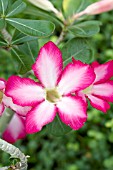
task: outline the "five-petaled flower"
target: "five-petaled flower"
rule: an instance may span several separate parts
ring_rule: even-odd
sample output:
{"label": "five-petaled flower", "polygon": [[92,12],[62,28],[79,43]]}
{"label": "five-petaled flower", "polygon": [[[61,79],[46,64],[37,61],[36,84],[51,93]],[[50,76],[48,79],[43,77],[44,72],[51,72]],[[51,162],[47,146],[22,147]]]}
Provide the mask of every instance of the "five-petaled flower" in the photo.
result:
{"label": "five-petaled flower", "polygon": [[[112,60],[110,61],[109,61],[104,64],[100,64],[97,62],[93,62],[92,65],[93,68],[95,73],[96,77],[93,83],[89,87],[82,91],[80,91],[79,90],[78,95],[83,97],[83,98],[87,97],[89,99],[92,106],[93,107],[97,109],[103,111],[101,112],[106,112],[110,107],[109,102],[113,102],[113,80],[110,80],[113,75],[113,60]],[[76,62],[75,60],[74,62]]]}
{"label": "five-petaled flower", "polygon": [[37,59],[32,68],[36,76],[40,82],[36,82],[28,78],[22,78],[18,76],[11,76],[7,82],[6,93],[7,96],[11,97],[14,103],[23,106],[32,106],[33,108],[27,113],[26,118],[26,129],[27,133],[33,133],[37,132],[41,130],[43,126],[53,121],[57,112],[62,122],[69,126],[73,129],[76,130],[82,127],[87,118],[86,109],[86,104],[81,97],[73,95],[74,91],[83,90],[92,84],[95,78],[94,72],[90,65],[81,62],[76,60],[76,63],[69,63],[63,70],[63,66],[62,55],[60,51],[56,45],[51,42],[46,43],[40,50],[39,55]]}

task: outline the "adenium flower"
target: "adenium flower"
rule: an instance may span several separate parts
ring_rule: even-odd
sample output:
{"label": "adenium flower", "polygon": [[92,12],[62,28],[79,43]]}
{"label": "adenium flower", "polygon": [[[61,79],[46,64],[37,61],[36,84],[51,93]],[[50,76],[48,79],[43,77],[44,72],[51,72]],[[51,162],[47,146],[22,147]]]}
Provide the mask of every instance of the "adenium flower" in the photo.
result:
{"label": "adenium flower", "polygon": [[94,15],[98,14],[112,10],[113,10],[113,0],[102,0],[98,2],[96,2],[90,5],[84,10],[79,13],[74,15],[74,17],[75,19],[81,16],[86,14],[89,15]]}
{"label": "adenium flower", "polygon": [[17,140],[22,139],[26,137],[25,122],[25,117],[23,117],[15,113],[12,118],[11,121],[10,121],[2,135],[2,138],[6,141],[10,143],[15,143]]}
{"label": "adenium flower", "polygon": [[63,70],[63,66],[62,55],[60,51],[54,43],[49,42],[43,46],[40,50],[38,57],[36,61],[32,67],[34,73],[40,82],[36,82],[28,78],[22,78],[18,76],[11,76],[8,80],[6,90],[6,95],[12,98],[13,102],[22,106],[30,106],[33,108],[28,112],[26,116],[26,129],[27,133],[33,133],[37,132],[41,130],[43,126],[53,121],[57,113],[63,123],[70,126],[72,129],[76,130],[82,127],[87,118],[86,109],[86,104],[81,97],[73,95],[74,91],[83,90],[89,86],[94,81],[95,77],[94,71],[90,66],[79,61],[76,61],[76,63],[69,63]]}
{"label": "adenium flower", "polygon": [[30,107],[24,107],[17,105],[13,103],[12,98],[9,97],[5,95],[5,91],[6,85],[7,83],[4,79],[0,78],[0,115],[1,117],[5,108],[6,107],[10,108],[18,114],[23,115],[21,116],[25,116],[27,112],[32,108]]}
{"label": "adenium flower", "polygon": [[[113,75],[113,60],[111,61],[109,61],[104,64],[100,64],[97,62],[93,62],[92,65],[93,68],[95,73],[96,77],[93,83],[87,88],[86,89],[79,92],[78,91],[78,95],[83,97],[83,99],[88,98],[90,100],[90,104],[95,108],[102,111],[102,112],[106,112],[110,107],[109,102],[113,102],[113,80],[110,80]],[[75,63],[77,62],[75,61],[74,61]]]}

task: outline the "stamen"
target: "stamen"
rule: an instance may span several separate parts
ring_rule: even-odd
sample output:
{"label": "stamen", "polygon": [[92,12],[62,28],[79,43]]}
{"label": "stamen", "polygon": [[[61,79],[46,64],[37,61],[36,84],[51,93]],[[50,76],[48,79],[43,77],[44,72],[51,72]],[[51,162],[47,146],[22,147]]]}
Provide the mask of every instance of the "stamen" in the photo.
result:
{"label": "stamen", "polygon": [[3,92],[1,90],[0,92],[0,104],[2,102],[3,96]]}
{"label": "stamen", "polygon": [[54,103],[58,102],[61,98],[61,96],[58,92],[57,88],[53,88],[55,89],[46,89],[46,100],[47,100],[52,103]]}

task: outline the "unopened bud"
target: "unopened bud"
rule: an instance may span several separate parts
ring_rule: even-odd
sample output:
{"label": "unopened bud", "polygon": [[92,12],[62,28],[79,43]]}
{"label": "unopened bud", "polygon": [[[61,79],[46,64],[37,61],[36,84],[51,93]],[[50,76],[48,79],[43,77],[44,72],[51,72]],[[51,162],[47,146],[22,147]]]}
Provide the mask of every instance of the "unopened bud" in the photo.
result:
{"label": "unopened bud", "polygon": [[112,10],[113,10],[113,0],[101,0],[101,1],[94,3],[90,5],[84,10],[79,13],[78,13],[73,16],[73,20],[74,20],[84,15],[94,15],[98,14]]}
{"label": "unopened bud", "polygon": [[88,6],[84,11],[85,14],[92,15],[98,14],[109,11],[113,9],[113,0],[101,0],[101,1],[94,3]]}
{"label": "unopened bud", "polygon": [[53,5],[50,1],[46,0],[28,0],[29,2],[38,7],[42,9],[47,11],[51,11],[55,13],[56,14],[60,12],[53,6]]}

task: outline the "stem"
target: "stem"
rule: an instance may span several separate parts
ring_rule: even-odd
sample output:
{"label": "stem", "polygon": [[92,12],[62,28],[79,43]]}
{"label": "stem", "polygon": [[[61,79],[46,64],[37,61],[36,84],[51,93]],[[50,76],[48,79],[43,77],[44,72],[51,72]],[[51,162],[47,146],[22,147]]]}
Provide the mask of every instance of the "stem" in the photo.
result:
{"label": "stem", "polygon": [[17,148],[13,145],[8,143],[9,142],[3,141],[5,140],[0,139],[0,149],[11,155],[12,158],[16,158],[20,159],[20,164],[18,164],[18,170],[27,170],[27,157]]}
{"label": "stem", "polygon": [[4,27],[1,31],[2,34],[5,40],[9,43],[11,42],[12,38],[10,34],[9,34],[5,28]]}
{"label": "stem", "polygon": [[86,14],[86,12],[85,11],[81,11],[81,12],[73,15],[71,21],[72,19],[72,23],[73,22],[82,16]]}
{"label": "stem", "polygon": [[65,33],[63,29],[59,37],[55,43],[57,45],[59,45],[63,40],[65,36]]}

